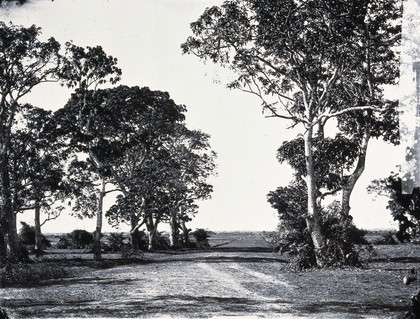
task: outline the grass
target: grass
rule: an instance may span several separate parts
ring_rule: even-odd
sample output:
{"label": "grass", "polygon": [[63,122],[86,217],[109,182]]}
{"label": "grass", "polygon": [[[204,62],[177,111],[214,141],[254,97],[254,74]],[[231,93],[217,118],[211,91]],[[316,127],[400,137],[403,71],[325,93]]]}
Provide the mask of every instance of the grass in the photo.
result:
{"label": "grass", "polygon": [[58,279],[68,277],[70,274],[67,267],[49,263],[41,263],[37,264],[16,264],[8,265],[4,267],[0,268],[0,287],[15,286],[26,286],[24,287],[37,286],[42,284],[46,281],[52,279]]}

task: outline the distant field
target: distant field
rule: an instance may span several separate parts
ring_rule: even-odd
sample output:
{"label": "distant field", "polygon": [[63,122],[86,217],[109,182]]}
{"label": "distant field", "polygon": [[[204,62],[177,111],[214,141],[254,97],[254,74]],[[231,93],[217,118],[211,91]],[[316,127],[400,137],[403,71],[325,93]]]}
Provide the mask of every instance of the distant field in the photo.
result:
{"label": "distant field", "polygon": [[375,255],[368,255],[364,269],[354,268],[316,270],[298,273],[288,270],[284,257],[261,249],[268,246],[261,234],[249,232],[214,233],[210,241],[213,248],[203,251],[193,250],[189,251],[148,253],[129,261],[120,260],[118,254],[104,255],[106,259],[103,263],[92,262],[91,255],[77,250],[68,254],[64,251],[54,251],[53,259],[45,265],[65,265],[74,276],[70,278],[46,281],[35,287],[12,287],[0,289],[1,304],[17,318],[157,318],[165,316],[198,318],[228,316],[283,318],[309,317],[314,318],[398,318],[407,309],[410,296],[416,292],[416,285],[403,286],[402,279],[411,267],[417,267],[420,255],[420,245],[412,244],[385,246],[377,246]]}

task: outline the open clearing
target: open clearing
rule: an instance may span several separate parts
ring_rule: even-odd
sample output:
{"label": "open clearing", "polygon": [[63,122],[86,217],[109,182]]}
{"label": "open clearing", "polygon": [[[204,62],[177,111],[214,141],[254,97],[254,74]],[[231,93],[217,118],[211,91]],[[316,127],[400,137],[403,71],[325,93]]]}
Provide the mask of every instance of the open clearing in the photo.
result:
{"label": "open clearing", "polygon": [[260,233],[218,233],[212,237],[212,249],[174,252],[146,253],[142,259],[122,262],[111,258],[100,264],[89,260],[90,254],[77,259],[63,259],[64,255],[57,255],[55,260],[50,262],[68,266],[75,275],[70,278],[46,281],[35,287],[13,287],[0,289],[1,305],[13,314],[14,318],[138,318],[161,317],[193,317],[198,318],[231,316],[279,318],[398,318],[407,310],[409,297],[416,292],[416,285],[403,286],[402,279],[410,268],[416,267],[420,250],[420,245],[410,244],[377,247],[378,254],[362,269],[353,268],[317,270],[299,273],[288,270],[283,257],[269,251],[268,246]]}

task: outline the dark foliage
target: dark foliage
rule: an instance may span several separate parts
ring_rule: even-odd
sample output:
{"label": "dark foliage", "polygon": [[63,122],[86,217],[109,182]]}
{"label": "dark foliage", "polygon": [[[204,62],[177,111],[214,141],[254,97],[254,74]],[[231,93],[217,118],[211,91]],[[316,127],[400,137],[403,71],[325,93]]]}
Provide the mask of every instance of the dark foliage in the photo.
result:
{"label": "dark foliage", "polygon": [[412,296],[410,302],[409,310],[405,315],[403,318],[406,319],[419,319],[420,317],[420,290],[416,295]]}
{"label": "dark foliage", "polygon": [[[308,269],[316,266],[316,261],[314,247],[304,218],[306,211],[306,201],[301,199],[306,197],[306,192],[305,187],[297,182],[295,182],[286,187],[280,187],[275,191],[269,193],[268,200],[272,206],[278,211],[279,217],[278,233],[275,242],[275,249],[280,253],[287,253],[290,257],[290,267],[297,270]],[[326,239],[326,245],[324,253],[326,261],[325,266],[342,266],[347,265],[356,266],[360,265],[358,251],[362,245],[369,246],[364,236],[366,232],[357,228],[352,222],[344,224],[340,222],[341,206],[335,202],[322,211],[322,231]]]}
{"label": "dark foliage", "polygon": [[[34,246],[35,244],[35,230],[34,226],[31,226],[25,223],[26,222],[21,222],[21,228],[19,234],[19,238],[22,244],[28,246]],[[44,247],[51,247],[51,243],[43,234],[42,236],[42,243]]]}
{"label": "dark foliage", "polygon": [[0,319],[11,319],[10,316],[9,317],[5,309],[1,308],[0,309]]}
{"label": "dark foliage", "polygon": [[209,241],[208,240],[211,235],[211,232],[207,230],[202,228],[198,228],[193,232],[191,233],[195,239],[196,240],[196,244],[198,248],[210,247]]}
{"label": "dark foliage", "polygon": [[373,181],[367,190],[370,192],[374,192],[380,195],[384,195],[389,197],[387,209],[389,209],[394,220],[398,222],[398,230],[395,235],[398,240],[402,243],[407,241],[408,242],[412,241],[416,237],[417,237],[420,231],[420,188],[414,188],[411,194],[407,194],[403,192],[402,181],[398,173],[392,172],[389,177]]}
{"label": "dark foliage", "polygon": [[36,264],[26,263],[28,264],[9,264],[4,267],[0,268],[0,282],[2,283],[2,287],[11,286],[36,286],[44,280],[64,278],[70,275],[63,267],[53,264],[42,263]]}
{"label": "dark foliage", "polygon": [[17,4],[18,5],[22,5],[28,2],[28,0],[0,0],[0,6],[5,5],[11,3]]}
{"label": "dark foliage", "polygon": [[65,237],[61,237],[58,242],[57,244],[57,248],[60,249],[67,249],[71,247],[71,243],[69,239],[70,238]]}
{"label": "dark foliage", "polygon": [[71,242],[71,247],[77,249],[82,249],[89,248],[90,246],[93,242],[93,235],[89,232],[85,230],[78,229],[73,231],[69,234],[70,244]]}

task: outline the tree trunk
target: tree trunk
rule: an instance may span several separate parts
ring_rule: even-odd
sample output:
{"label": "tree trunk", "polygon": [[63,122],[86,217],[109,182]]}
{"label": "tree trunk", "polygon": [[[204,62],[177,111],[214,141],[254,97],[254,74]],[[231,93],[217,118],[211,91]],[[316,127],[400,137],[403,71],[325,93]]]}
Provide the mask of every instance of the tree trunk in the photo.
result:
{"label": "tree trunk", "polygon": [[101,188],[98,193],[98,202],[96,218],[96,228],[94,233],[93,234],[93,252],[94,260],[98,261],[102,260],[101,247],[102,228],[103,218],[103,202],[105,195],[105,181],[103,177],[101,180]]}
{"label": "tree trunk", "polygon": [[153,216],[151,214],[147,217],[146,221],[146,225],[148,232],[148,250],[150,251],[155,250],[158,248],[158,244],[157,231],[158,222],[153,220]]}
{"label": "tree trunk", "polygon": [[307,197],[308,207],[307,215],[305,219],[306,223],[308,229],[314,246],[316,260],[318,267],[324,267],[325,263],[324,255],[326,246],[325,245],[325,239],[322,233],[319,211],[316,201],[316,196],[317,190],[316,188],[314,163],[312,146],[313,132],[313,128],[309,127],[304,135],[306,168],[307,174],[306,179],[308,198]]}
{"label": "tree trunk", "polygon": [[365,168],[367,151],[370,135],[367,129],[362,139],[358,161],[354,170],[351,175],[346,178],[343,184],[342,191],[342,210],[340,220],[340,225],[345,229],[347,228],[351,220],[350,215],[350,198],[356,184],[356,183],[364,171]]}
{"label": "tree trunk", "polygon": [[170,225],[171,229],[170,238],[170,244],[171,248],[178,248],[179,246],[179,228],[178,215],[176,210],[172,210],[174,211],[171,213]]}
{"label": "tree trunk", "polygon": [[131,228],[130,232],[131,240],[131,244],[134,251],[138,251],[140,250],[140,246],[138,233],[138,224],[139,220],[138,216],[134,213],[131,213],[130,216],[130,220]]}
{"label": "tree trunk", "polygon": [[183,219],[181,223],[184,240],[184,243],[186,247],[189,247],[190,245],[189,238],[189,234],[191,230],[186,225],[185,219],[184,221]]}
{"label": "tree trunk", "polygon": [[9,171],[8,158],[7,154],[3,153],[0,164],[1,174],[1,185],[2,195],[1,199],[2,203],[0,220],[4,239],[0,241],[4,243],[4,247],[1,249],[5,252],[7,262],[18,262],[23,261],[27,258],[20,248],[19,240],[17,232],[16,217],[14,213],[12,204]]}
{"label": "tree trunk", "polygon": [[41,209],[39,201],[36,201],[35,206],[35,217],[34,222],[35,242],[35,252],[38,258],[42,255],[44,247],[43,248],[42,237],[40,219],[40,211]]}

